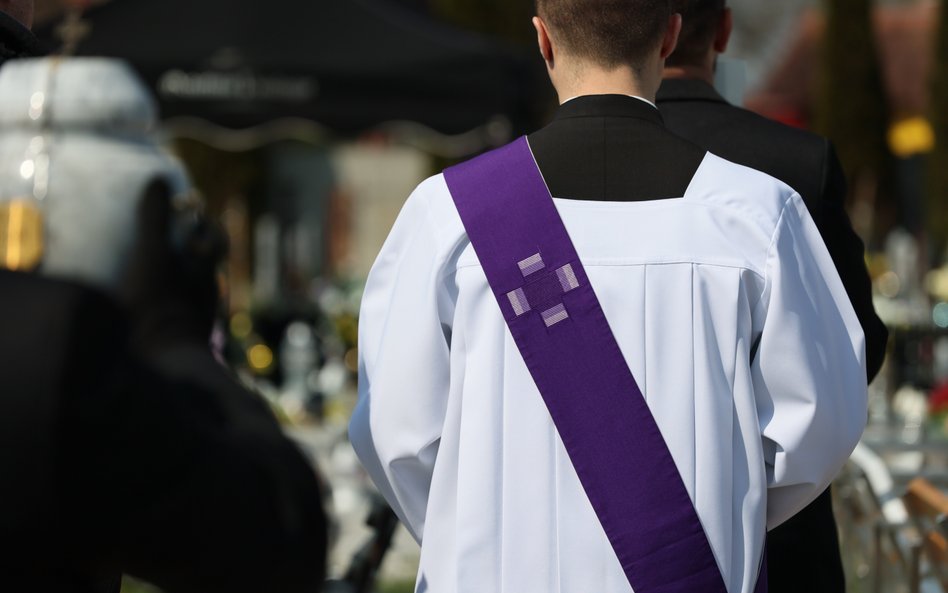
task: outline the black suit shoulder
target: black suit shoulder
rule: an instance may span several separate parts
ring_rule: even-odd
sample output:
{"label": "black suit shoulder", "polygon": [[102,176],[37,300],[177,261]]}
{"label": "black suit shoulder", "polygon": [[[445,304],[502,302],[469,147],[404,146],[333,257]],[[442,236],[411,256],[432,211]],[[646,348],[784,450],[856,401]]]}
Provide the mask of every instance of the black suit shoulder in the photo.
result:
{"label": "black suit shoulder", "polygon": [[[800,194],[815,216],[829,175],[831,147],[827,140],[815,134],[778,123],[750,111],[724,102],[667,100],[658,104],[669,131],[689,139],[722,158],[765,172],[787,184]],[[829,196],[840,200],[842,196]]]}
{"label": "black suit shoulder", "polygon": [[[0,384],[3,390],[0,399],[0,437],[4,444],[20,444],[12,449],[0,446],[0,467],[8,469],[23,459],[22,451],[26,448],[40,455],[53,454],[45,448],[55,446],[52,437],[59,425],[64,394],[72,394],[97,382],[99,377],[109,374],[117,353],[123,347],[125,331],[123,315],[115,303],[104,294],[64,281],[54,281],[29,274],[16,273],[0,270],[0,313],[3,329],[0,333]],[[32,443],[36,448],[24,447],[24,443]]]}
{"label": "black suit shoulder", "polygon": [[665,80],[658,94],[658,106],[669,130],[704,147],[723,158],[764,172],[786,183],[801,195],[825,243],[859,319],[866,337],[867,374],[870,379],[878,373],[884,359],[889,332],[874,310],[871,283],[865,264],[863,243],[854,230],[845,209],[846,183],[842,169],[831,143],[821,136],[778,123],[728,103],[706,83],[694,80]]}
{"label": "black suit shoulder", "polygon": [[[8,568],[0,582],[14,590],[19,582],[27,582],[36,590],[81,591],[111,590],[108,577],[104,588],[99,589],[96,577],[76,567],[72,543],[79,537],[66,527],[73,489],[63,470],[69,465],[65,452],[79,445],[69,436],[74,426],[73,404],[105,389],[103,377],[111,376],[123,346],[124,322],[120,309],[105,294],[68,282],[0,270],[0,313],[3,329],[0,333],[0,472],[5,478],[0,493],[5,509],[0,514],[0,532],[9,540],[18,542]],[[88,531],[83,539],[83,548],[95,547]],[[84,483],[90,483],[89,476],[83,476]]]}

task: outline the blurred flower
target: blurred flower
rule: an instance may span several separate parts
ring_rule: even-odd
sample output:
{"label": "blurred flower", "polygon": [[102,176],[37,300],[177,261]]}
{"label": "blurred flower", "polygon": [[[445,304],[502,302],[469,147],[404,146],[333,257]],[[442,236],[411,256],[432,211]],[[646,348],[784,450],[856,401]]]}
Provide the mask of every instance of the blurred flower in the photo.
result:
{"label": "blurred flower", "polygon": [[943,416],[948,416],[948,382],[943,382],[933,389],[929,396],[929,404],[928,408],[930,416],[934,417]]}

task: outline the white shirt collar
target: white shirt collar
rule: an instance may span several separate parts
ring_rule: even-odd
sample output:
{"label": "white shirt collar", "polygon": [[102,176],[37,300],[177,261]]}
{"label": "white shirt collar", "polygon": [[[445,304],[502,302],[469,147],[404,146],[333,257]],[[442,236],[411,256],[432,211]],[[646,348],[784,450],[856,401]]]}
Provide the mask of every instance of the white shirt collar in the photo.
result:
{"label": "white shirt collar", "polygon": [[[620,94],[618,95],[630,97],[644,102],[656,109],[657,109],[657,105],[653,102],[645,98],[635,95]],[[571,97],[563,101],[561,105],[565,104],[575,99],[586,96],[595,96],[593,95],[579,95],[577,96]],[[611,94],[618,94],[616,93],[608,93]]]}

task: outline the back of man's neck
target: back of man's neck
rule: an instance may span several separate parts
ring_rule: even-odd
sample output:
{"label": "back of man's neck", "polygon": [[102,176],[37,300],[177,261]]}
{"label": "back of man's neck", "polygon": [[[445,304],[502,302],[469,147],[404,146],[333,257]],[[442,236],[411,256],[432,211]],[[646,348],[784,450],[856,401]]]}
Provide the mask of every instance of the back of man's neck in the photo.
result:
{"label": "back of man's neck", "polygon": [[714,74],[713,70],[699,66],[683,65],[677,66],[666,66],[663,73],[663,79],[681,79],[700,80],[709,84],[714,84]]}
{"label": "back of man's neck", "polygon": [[654,102],[658,84],[657,80],[651,82],[644,80],[628,68],[620,68],[613,71],[609,71],[591,67],[585,67],[581,76],[563,81],[556,85],[559,99],[561,104],[572,98],[591,95],[623,95],[639,97]]}

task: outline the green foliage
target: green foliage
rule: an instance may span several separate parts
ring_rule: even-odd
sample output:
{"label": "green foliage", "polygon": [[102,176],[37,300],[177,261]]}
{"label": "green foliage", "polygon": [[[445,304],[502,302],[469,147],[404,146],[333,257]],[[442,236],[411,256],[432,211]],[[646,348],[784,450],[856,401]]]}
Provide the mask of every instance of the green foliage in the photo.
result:
{"label": "green foliage", "polygon": [[534,42],[534,32],[530,21],[534,13],[534,4],[532,0],[428,0],[432,13],[447,22],[466,29],[493,36],[509,41],[522,44],[528,44]]}
{"label": "green foliage", "polygon": [[873,0],[826,0],[827,21],[822,50],[822,64],[820,92],[816,121],[818,130],[834,142],[850,183],[850,193],[866,186],[867,182],[876,182],[883,194],[879,197],[884,199],[891,175],[891,158],[887,142],[889,113],[871,18]]}
{"label": "green foliage", "polygon": [[[237,197],[254,197],[260,194],[258,189],[263,180],[263,155],[261,150],[248,152],[226,152],[211,147],[198,141],[186,139],[176,139],[173,148],[175,153],[185,165],[196,188],[202,193],[210,213],[218,216],[224,209],[228,200]],[[251,211],[255,212],[260,209],[258,204],[251,202]]]}
{"label": "green foliage", "polygon": [[935,47],[934,66],[932,81],[930,120],[935,133],[936,146],[928,158],[927,193],[927,217],[930,234],[940,257],[940,252],[948,241],[948,2],[943,0],[939,30]]}
{"label": "green foliage", "polygon": [[379,584],[378,589],[378,593],[412,593],[415,589],[414,585],[415,585],[414,581],[406,581],[402,582],[384,582]]}
{"label": "green foliage", "polygon": [[136,580],[130,577],[125,576],[122,581],[121,593],[163,593],[158,589],[145,583]]}
{"label": "green foliage", "polygon": [[[123,580],[122,585],[121,593],[162,593],[159,589],[126,576]],[[412,593],[414,590],[414,581],[393,581],[391,582],[382,582],[378,584],[378,593]]]}

